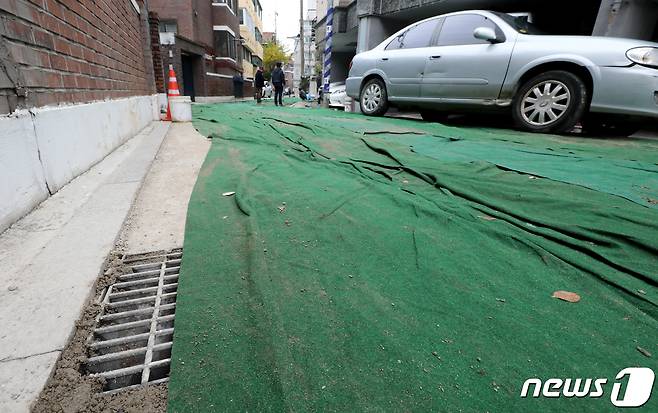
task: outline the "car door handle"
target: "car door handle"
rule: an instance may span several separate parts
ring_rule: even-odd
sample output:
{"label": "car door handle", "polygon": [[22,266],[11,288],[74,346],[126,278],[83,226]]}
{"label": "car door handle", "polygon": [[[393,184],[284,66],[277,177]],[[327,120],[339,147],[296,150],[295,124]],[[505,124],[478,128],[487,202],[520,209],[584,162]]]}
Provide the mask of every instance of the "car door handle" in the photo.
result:
{"label": "car door handle", "polygon": [[388,58],[383,58],[380,60],[384,61],[388,61],[390,59]]}
{"label": "car door handle", "polygon": [[434,60],[439,59],[442,57],[439,55],[433,55],[435,56],[430,56],[430,60]]}

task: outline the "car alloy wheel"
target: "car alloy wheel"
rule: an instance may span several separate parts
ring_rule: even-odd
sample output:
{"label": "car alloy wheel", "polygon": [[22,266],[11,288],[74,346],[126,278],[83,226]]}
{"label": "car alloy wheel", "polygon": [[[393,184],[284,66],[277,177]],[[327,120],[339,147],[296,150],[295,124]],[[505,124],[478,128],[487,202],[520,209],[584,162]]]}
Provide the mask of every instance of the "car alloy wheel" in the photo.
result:
{"label": "car alloy wheel", "polygon": [[388,103],[386,89],[384,83],[379,79],[372,79],[364,85],[360,100],[363,113],[370,116],[380,116],[387,112],[388,107]]}
{"label": "car alloy wheel", "polygon": [[571,99],[571,94],[567,86],[563,83],[556,80],[548,80],[540,83],[533,87],[524,95],[522,103],[522,116],[525,121],[532,125],[542,127],[548,126],[556,122],[567,113]]}
{"label": "car alloy wheel", "polygon": [[375,110],[380,104],[382,97],[382,89],[378,84],[374,83],[368,86],[364,92],[364,96],[363,100],[365,108],[370,112],[374,112]]}
{"label": "car alloy wheel", "polygon": [[589,109],[589,90],[581,77],[572,72],[564,70],[552,70],[538,75],[521,84],[512,102],[512,115],[517,126],[528,131],[546,133],[565,133],[571,131]]}

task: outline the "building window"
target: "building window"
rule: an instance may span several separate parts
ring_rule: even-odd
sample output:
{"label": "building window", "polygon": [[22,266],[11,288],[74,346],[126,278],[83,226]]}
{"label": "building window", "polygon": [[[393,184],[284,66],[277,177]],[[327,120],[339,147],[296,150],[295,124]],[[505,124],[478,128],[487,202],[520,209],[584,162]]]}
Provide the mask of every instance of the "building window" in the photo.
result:
{"label": "building window", "polygon": [[253,57],[252,54],[249,49],[245,46],[244,46],[241,48],[242,52],[241,60],[246,61],[252,61]]}
{"label": "building window", "polygon": [[175,20],[161,20],[159,24],[159,32],[175,33],[176,35],[177,31],[177,21]]}
{"label": "building window", "polygon": [[226,31],[215,31],[215,47],[216,51],[220,57],[229,57],[233,59],[237,58],[236,42],[235,37]]}
{"label": "building window", "polygon": [[262,19],[262,8],[259,0],[252,0],[255,11],[257,16]]}

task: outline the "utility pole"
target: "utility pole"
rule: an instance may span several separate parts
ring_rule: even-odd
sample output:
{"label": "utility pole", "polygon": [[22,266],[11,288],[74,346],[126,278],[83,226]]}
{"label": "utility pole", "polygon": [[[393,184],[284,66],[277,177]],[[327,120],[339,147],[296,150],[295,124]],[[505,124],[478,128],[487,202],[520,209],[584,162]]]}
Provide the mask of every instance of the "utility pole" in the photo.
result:
{"label": "utility pole", "polygon": [[300,66],[301,64],[300,73],[300,89],[304,77],[305,69],[304,54],[305,49],[304,42],[304,21],[303,4],[303,0],[300,0],[300,44],[299,42],[300,50]]}
{"label": "utility pole", "polygon": [[275,10],[275,28],[274,43],[278,43],[278,11]]}

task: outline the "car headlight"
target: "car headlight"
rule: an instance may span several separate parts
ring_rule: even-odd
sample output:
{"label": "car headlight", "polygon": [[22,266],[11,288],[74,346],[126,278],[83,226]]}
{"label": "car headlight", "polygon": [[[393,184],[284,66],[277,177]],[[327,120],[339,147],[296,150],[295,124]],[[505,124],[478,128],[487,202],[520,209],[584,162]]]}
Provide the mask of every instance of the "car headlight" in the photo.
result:
{"label": "car headlight", "polygon": [[635,63],[642,65],[651,67],[658,68],[658,48],[652,47],[640,47],[628,50],[626,54],[628,58]]}

